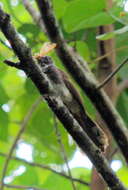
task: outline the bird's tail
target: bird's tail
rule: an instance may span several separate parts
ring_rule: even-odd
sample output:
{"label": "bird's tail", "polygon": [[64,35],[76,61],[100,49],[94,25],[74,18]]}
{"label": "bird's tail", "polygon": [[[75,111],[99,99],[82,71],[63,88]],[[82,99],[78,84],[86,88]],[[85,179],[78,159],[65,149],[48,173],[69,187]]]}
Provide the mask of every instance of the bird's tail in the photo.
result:
{"label": "bird's tail", "polygon": [[91,117],[87,115],[87,112],[85,116],[85,114],[82,114],[82,121],[81,118],[77,118],[77,120],[83,129],[94,143],[95,143],[104,153],[108,145],[108,140],[107,136],[104,131],[100,128],[98,124],[90,118]]}

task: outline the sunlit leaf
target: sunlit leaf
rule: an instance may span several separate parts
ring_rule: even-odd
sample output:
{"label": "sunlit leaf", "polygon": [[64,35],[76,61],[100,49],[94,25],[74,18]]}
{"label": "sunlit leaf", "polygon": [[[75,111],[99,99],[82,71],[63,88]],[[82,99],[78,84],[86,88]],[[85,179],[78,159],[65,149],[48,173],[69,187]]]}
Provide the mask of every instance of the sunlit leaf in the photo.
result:
{"label": "sunlit leaf", "polygon": [[128,99],[128,95],[126,93],[122,93],[118,100],[117,104],[117,108],[120,114],[128,126],[128,110],[127,103],[126,103]]}
{"label": "sunlit leaf", "polygon": [[71,2],[67,8],[63,17],[63,21],[65,28],[68,32],[72,32],[79,29],[83,28],[84,27],[79,27],[79,24],[85,20],[90,18],[92,16],[96,15],[98,12],[103,10],[104,7],[105,9],[105,1],[103,0],[99,1],[95,0],[86,0],[86,2],[85,4],[85,0],[79,0],[75,1],[71,1]]}
{"label": "sunlit leaf", "polygon": [[8,128],[9,118],[7,113],[5,112],[0,108],[0,139],[6,141],[8,138]]}
{"label": "sunlit leaf", "polygon": [[127,177],[128,171],[127,167],[122,167],[117,173],[117,174],[125,185],[126,185],[127,188],[128,186],[128,182]]}
{"label": "sunlit leaf", "polygon": [[96,39],[101,40],[107,40],[112,38],[116,36],[116,35],[120,35],[128,31],[128,26],[126,26],[122,28],[114,31],[112,32],[107,33],[102,35],[97,36]]}
{"label": "sunlit leaf", "polygon": [[2,85],[0,85],[0,105],[2,105],[8,102],[9,98],[4,89]]}

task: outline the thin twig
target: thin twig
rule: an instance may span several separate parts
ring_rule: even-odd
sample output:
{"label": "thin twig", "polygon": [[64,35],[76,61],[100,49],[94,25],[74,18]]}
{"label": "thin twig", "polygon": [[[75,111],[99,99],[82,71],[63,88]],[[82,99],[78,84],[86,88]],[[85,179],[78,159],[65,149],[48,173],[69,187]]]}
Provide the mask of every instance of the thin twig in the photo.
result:
{"label": "thin twig", "polygon": [[5,184],[4,182],[4,186],[6,186],[8,188],[21,189],[25,189],[38,190],[47,190],[45,189],[39,188],[32,186],[25,186],[17,185],[13,185]]}
{"label": "thin twig", "polygon": [[[70,177],[71,176],[69,176],[64,173],[57,171],[49,166],[33,162],[30,162],[24,159],[13,156],[11,156],[11,159],[19,161],[24,163],[25,164],[29,165],[33,167],[37,167],[41,169],[45,169],[52,172],[65,178],[69,180],[71,180]],[[84,185],[89,186],[89,183],[84,181],[80,179],[74,178],[71,179],[74,181],[80,183]],[[0,152],[0,156],[5,157],[7,157],[7,154],[3,153]]]}
{"label": "thin twig", "polygon": [[127,48],[128,50],[128,46],[121,46],[123,47],[115,48],[101,56],[100,56],[93,60],[93,62],[98,62],[105,58],[109,55],[113,53],[113,52],[117,52]]}
{"label": "thin twig", "polygon": [[68,160],[64,146],[64,143],[63,145],[61,134],[59,130],[58,125],[56,118],[55,114],[54,116],[53,114],[54,123],[55,131],[57,138],[57,140],[60,146],[60,150],[62,153],[63,158],[65,162],[68,172],[69,177],[70,175],[71,182],[73,189],[74,190],[76,190],[76,187],[73,180],[71,179],[73,178],[72,175],[68,162]]}
{"label": "thin twig", "polygon": [[110,12],[111,11],[107,11],[108,14],[116,21],[122,24],[122,25],[126,25],[127,27],[127,23],[123,20],[118,17]]}
{"label": "thin twig", "polygon": [[39,104],[41,100],[41,97],[37,99],[31,107],[27,114],[26,115],[21,125],[21,127],[11,147],[9,151],[8,156],[7,156],[3,167],[1,181],[1,187],[0,189],[3,190],[4,188],[4,180],[6,173],[9,163],[10,160],[14,150],[17,144],[17,143],[24,131],[30,118],[35,110]]}
{"label": "thin twig", "polygon": [[118,71],[128,62],[128,58],[126,58],[113,72],[109,75],[108,76],[97,88],[98,90],[102,88],[112,79],[115,74],[117,74]]}

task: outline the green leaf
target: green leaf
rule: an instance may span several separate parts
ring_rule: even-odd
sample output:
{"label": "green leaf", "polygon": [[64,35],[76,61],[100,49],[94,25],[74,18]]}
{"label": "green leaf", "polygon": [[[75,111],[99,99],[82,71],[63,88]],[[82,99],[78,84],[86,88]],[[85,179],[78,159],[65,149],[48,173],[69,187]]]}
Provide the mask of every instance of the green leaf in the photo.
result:
{"label": "green leaf", "polygon": [[[84,168],[73,168],[71,171],[73,176],[76,178],[80,179],[89,183],[90,183],[91,175],[91,170]],[[89,187],[79,183],[77,183],[77,187],[76,185],[77,189],[84,190],[88,190],[91,188]]]}
{"label": "green leaf", "polygon": [[117,35],[123,34],[124,33],[128,31],[128,26],[124,26],[126,27],[122,27],[121,29],[116,30],[112,32],[107,33],[100,35],[97,36],[96,39],[101,40],[107,40],[112,38],[116,36]]}
{"label": "green leaf", "polygon": [[68,190],[72,189],[72,186],[70,181],[62,177],[52,173],[50,176],[49,174],[49,176],[45,182],[44,182],[42,187],[45,187],[46,189],[53,190],[58,190],[56,189],[64,190]]}
{"label": "green leaf", "polygon": [[107,33],[100,35],[96,36],[96,39],[99,40],[107,40],[112,38],[115,37],[116,34],[113,32],[115,31]]}
{"label": "green leaf", "polygon": [[[72,185],[71,181],[66,179],[62,177],[52,173],[47,179],[44,183],[42,187],[44,186],[45,187],[52,190],[60,189],[63,190],[68,189],[72,189]],[[87,181],[87,175],[89,179],[90,177],[90,171],[86,169],[82,168],[75,168],[71,170],[71,171],[73,175],[73,177],[75,177],[79,179],[79,178],[84,180]],[[89,190],[89,187],[78,183],[75,183],[77,189],[82,190]]]}
{"label": "green leaf", "polygon": [[84,21],[80,23],[77,27],[78,27],[77,30],[79,29],[86,28],[96,27],[98,26],[111,24],[115,22],[115,18],[114,20],[113,15],[118,17],[120,12],[123,9],[120,7],[114,7],[110,9],[109,12],[103,11],[100,12],[93,16],[92,16],[86,20],[82,20]]}
{"label": "green leaf", "polygon": [[65,26],[66,31],[71,32],[75,31],[83,27],[79,27],[79,24],[85,20],[90,18],[92,16],[96,15],[98,12],[103,10],[104,7],[105,9],[105,1],[103,0],[98,1],[96,0],[86,0],[86,3],[85,0],[77,0],[69,3],[69,5],[66,10],[64,15],[63,18],[64,28]]}
{"label": "green leaf", "polygon": [[24,36],[26,37],[27,41],[27,42],[29,45],[34,47],[35,49],[34,45],[35,46],[40,42],[36,41],[38,38],[40,31],[39,26],[38,28],[35,24],[29,23],[25,23],[23,24],[18,28],[18,32]]}
{"label": "green leaf", "polygon": [[30,166],[26,165],[26,171],[21,175],[15,177],[13,181],[13,184],[17,184],[29,186],[38,186],[39,180],[38,181],[38,176],[35,168]]}
{"label": "green leaf", "polygon": [[6,58],[1,54],[1,52],[6,52],[7,50],[5,49],[7,49],[3,44],[3,48],[1,44],[0,44],[0,63],[1,61],[0,68],[0,76],[1,80],[3,76],[4,77],[6,74],[7,70],[7,66],[6,66],[4,62],[3,64],[3,60]]}
{"label": "green leaf", "polygon": [[[5,161],[5,157],[0,156],[0,167],[1,165],[0,174],[0,179],[2,174],[3,170],[2,172],[2,166],[3,166]],[[0,144],[1,146],[1,142]]]}
{"label": "green leaf", "polygon": [[36,171],[34,167],[30,167],[28,166],[26,167],[26,171],[20,178],[20,180],[21,184],[26,185],[30,185],[37,186],[38,184],[38,177]]}
{"label": "green leaf", "polygon": [[39,93],[37,89],[33,83],[29,78],[27,78],[24,85],[25,89],[27,93],[27,94],[31,94],[35,95],[35,96]]}
{"label": "green leaf", "polygon": [[127,188],[128,186],[128,168],[126,167],[122,167],[121,169],[117,171],[117,174],[122,182],[126,185]]}
{"label": "green leaf", "polygon": [[122,117],[128,126],[128,105],[127,107],[128,96],[124,91],[119,98],[117,102],[117,107],[116,105],[117,109]]}
{"label": "green leaf", "polygon": [[[36,154],[34,154],[34,159],[35,157],[36,161],[44,163],[56,163],[61,164],[59,163],[64,163],[64,161],[63,157],[61,153],[60,146],[57,140],[57,135],[56,137],[55,130],[53,120],[51,114],[47,108],[39,106],[39,110],[38,108],[37,111],[33,116],[32,120],[31,120],[29,125],[27,129],[28,129],[27,132],[34,137],[36,141],[37,142],[33,144],[34,148],[35,146]],[[66,150],[67,155],[70,159],[71,158],[74,152],[76,146],[73,142],[72,146],[69,142],[68,134],[67,133],[64,129],[63,126],[58,123],[58,127],[60,132],[61,132],[62,141]],[[42,152],[41,154],[39,153]],[[38,151],[38,155],[37,153]]]}
{"label": "green leaf", "polygon": [[66,8],[68,4],[65,0],[59,0],[59,3],[57,0],[53,0],[53,7],[57,18],[60,19],[64,14]]}
{"label": "green leaf", "polygon": [[[46,163],[46,164],[53,163],[60,164],[64,163],[64,160],[61,152],[60,145],[57,140],[57,135],[56,137],[55,129],[52,117],[50,117],[47,119],[43,113],[44,108],[42,107],[42,111],[39,109],[41,108],[41,105],[39,108],[32,119],[30,122],[29,126],[27,127],[25,139],[33,145],[35,151],[33,152],[33,156],[35,161],[43,164]],[[76,147],[75,143],[71,143],[69,140],[69,136],[67,132],[64,128],[60,123],[58,123],[58,127],[61,134],[63,144],[65,148],[66,152],[68,158],[71,159]],[[38,119],[39,119],[38,115],[38,112],[40,110],[41,111],[41,119],[38,121],[40,121],[39,125],[36,124],[32,122],[33,119],[36,120],[35,116],[36,116],[37,114]],[[46,114],[47,116],[47,109],[45,109]],[[43,120],[46,120],[42,123],[41,121]],[[50,127],[48,124],[50,121]],[[44,125],[42,124],[45,123],[47,123]]]}
{"label": "green leaf", "polygon": [[47,135],[48,137],[53,131],[53,121],[51,120],[52,114],[50,110],[44,103],[40,103],[40,104],[36,110],[34,111],[32,116],[29,122],[29,124],[28,131],[32,133],[32,134],[37,136],[40,140],[41,138],[43,143],[43,137],[47,139]]}
{"label": "green leaf", "polygon": [[76,47],[76,49],[83,58],[85,58],[86,61],[89,61],[90,59],[90,53],[88,47],[86,43],[82,41],[76,41],[74,45],[73,41],[70,45],[73,45],[71,46],[75,45]]}
{"label": "green leaf", "polygon": [[[24,94],[20,96],[16,99],[15,98],[15,103],[12,107],[10,114],[11,114],[11,117],[14,121],[15,119],[13,118],[18,117],[16,118],[22,120],[24,118],[31,108],[31,107],[37,99],[39,97],[39,93],[37,93],[36,88],[37,87],[31,88],[32,87],[32,86],[28,87],[27,88],[25,84],[25,89],[26,87],[27,89],[27,90]],[[31,84],[32,85],[32,84],[30,81]]]}
{"label": "green leaf", "polygon": [[9,165],[7,170],[7,174],[5,175],[10,176],[12,176],[16,169],[17,170],[18,169],[20,165],[19,166],[19,161],[15,160],[10,160]]}
{"label": "green leaf", "polygon": [[[116,60],[117,64],[121,64],[124,60],[125,59],[128,57],[127,53],[128,51],[127,52],[128,48],[128,44],[127,42],[128,36],[128,32],[124,33],[122,35],[118,35],[115,37],[116,43],[116,47],[118,51],[116,51]],[[121,76],[122,79],[127,79],[127,63],[120,71],[118,74],[120,76]]]}
{"label": "green leaf", "polygon": [[5,90],[1,84],[0,86],[0,106],[3,104],[7,103],[9,100],[9,98]]}
{"label": "green leaf", "polygon": [[20,77],[18,73],[20,72],[18,71],[14,68],[8,67],[8,69],[6,73],[7,74],[3,76],[5,77],[3,77],[1,82],[4,87],[6,92],[10,99],[12,98],[13,100],[17,98],[19,95],[20,97],[22,93],[23,94],[24,91],[23,86],[25,78],[24,77]]}
{"label": "green leaf", "polygon": [[73,175],[75,178],[79,178],[84,180],[89,183],[90,181],[91,174],[91,170],[90,170],[86,168],[73,168],[72,171]]}
{"label": "green leaf", "polygon": [[15,5],[12,3],[15,1],[11,0],[13,1],[7,0],[2,0],[4,4],[5,9],[6,7],[7,12],[11,14],[12,15],[12,19],[14,20],[16,26],[22,25],[26,20],[30,20],[30,21],[32,20],[31,17],[27,11],[25,11],[25,9],[22,3],[19,2],[21,1],[17,1]]}
{"label": "green leaf", "polygon": [[7,141],[8,137],[8,125],[9,121],[8,114],[5,112],[0,108],[0,140]]}

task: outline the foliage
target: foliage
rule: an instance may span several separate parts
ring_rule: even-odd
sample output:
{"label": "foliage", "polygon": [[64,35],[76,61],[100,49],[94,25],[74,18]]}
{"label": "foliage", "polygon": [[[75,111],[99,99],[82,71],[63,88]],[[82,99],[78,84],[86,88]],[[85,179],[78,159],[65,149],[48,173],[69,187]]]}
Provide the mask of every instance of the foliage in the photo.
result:
{"label": "foliage", "polygon": [[[123,59],[127,57],[127,39],[128,37],[126,24],[128,19],[128,15],[124,10],[123,3],[119,3],[120,1],[115,2],[115,6],[109,11],[105,11],[105,0],[86,0],[86,4],[84,0],[53,0],[53,4],[54,10],[64,34],[65,40],[69,42],[70,45],[75,47],[78,51],[89,63],[90,68],[95,71],[96,67],[95,59],[97,58],[96,39],[101,40],[112,38],[114,37],[116,41],[116,48],[121,50],[117,52],[117,64],[121,63]],[[0,45],[0,127],[0,147],[2,152],[7,153],[16,135],[25,116],[28,112],[35,101],[39,98],[39,94],[32,83],[24,74],[24,73],[15,69],[5,66],[3,62],[6,59],[17,61],[17,59],[10,48],[8,43],[2,33],[0,33]],[[21,138],[21,142],[30,144],[32,148],[32,160],[41,164],[48,164],[56,169],[62,169],[64,166],[64,160],[57,139],[55,132],[55,123],[53,114],[43,100],[42,103],[35,109],[30,118],[25,133]],[[7,176],[13,176],[11,181],[13,184],[32,185],[53,190],[56,189],[71,189],[71,182],[52,172],[33,167],[19,161],[11,161],[8,169]],[[12,17],[12,20],[20,35],[27,43],[31,47],[34,54],[39,51],[43,43],[48,41],[47,37],[33,21],[31,17],[25,9],[22,2],[19,0],[1,0],[1,3],[5,11],[9,13]],[[59,129],[68,159],[71,160],[76,149],[76,145],[70,139],[67,133],[59,122],[57,121]],[[127,125],[128,123],[128,109],[127,107],[128,93],[127,89],[120,97],[117,104],[117,108]],[[72,171],[73,176],[90,182],[90,170],[82,168],[74,168]],[[97,36],[96,27],[103,25],[114,23],[115,31],[111,34],[106,34],[103,36]],[[93,118],[95,118],[95,110],[88,99],[80,92],[86,105],[86,109]],[[127,175],[127,169],[124,165],[117,173],[122,180],[128,185],[126,177]],[[118,74],[118,82],[127,79],[127,65]],[[60,61],[53,51],[51,54],[50,54],[59,68],[64,69]],[[25,171],[14,174],[14,173],[20,166],[25,166]],[[89,188],[76,182],[78,189],[89,189]],[[1,166],[4,164],[5,158],[1,156],[0,161]],[[31,0],[31,6],[36,7],[35,2]],[[14,155],[17,155],[17,148],[16,150]]]}

